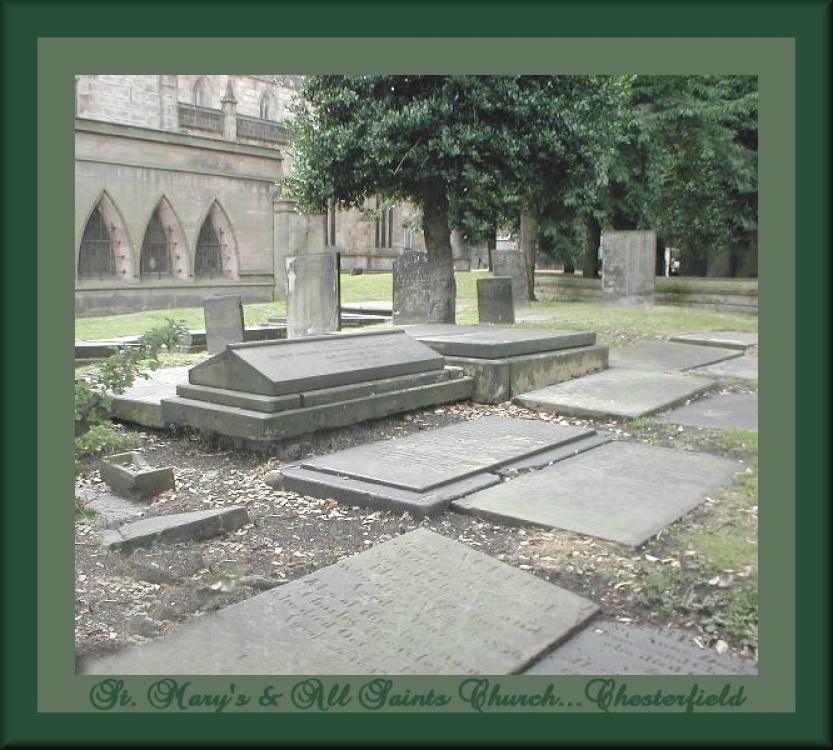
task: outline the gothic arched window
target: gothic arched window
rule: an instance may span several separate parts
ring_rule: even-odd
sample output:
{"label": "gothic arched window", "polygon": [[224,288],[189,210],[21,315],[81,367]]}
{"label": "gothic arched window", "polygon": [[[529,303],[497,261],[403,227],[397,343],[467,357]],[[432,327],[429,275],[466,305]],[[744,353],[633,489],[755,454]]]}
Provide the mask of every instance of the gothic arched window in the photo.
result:
{"label": "gothic arched window", "polygon": [[103,278],[115,276],[115,260],[113,248],[112,232],[103,217],[100,202],[91,214],[86,224],[81,243],[78,264],[78,278],[90,278],[94,277]]}
{"label": "gothic arched window", "polygon": [[196,247],[194,273],[196,277],[212,277],[225,274],[228,265],[224,263],[224,256],[225,246],[222,242],[223,229],[215,229],[210,214],[204,222],[200,231]]}
{"label": "gothic arched window", "polygon": [[170,232],[166,230],[162,223],[157,210],[150,219],[145,235],[142,247],[140,263],[140,273],[143,277],[147,275],[166,276],[171,274]]}
{"label": "gothic arched window", "polygon": [[204,75],[195,81],[193,89],[194,101],[195,105],[203,107],[210,107],[210,93],[207,80]]}

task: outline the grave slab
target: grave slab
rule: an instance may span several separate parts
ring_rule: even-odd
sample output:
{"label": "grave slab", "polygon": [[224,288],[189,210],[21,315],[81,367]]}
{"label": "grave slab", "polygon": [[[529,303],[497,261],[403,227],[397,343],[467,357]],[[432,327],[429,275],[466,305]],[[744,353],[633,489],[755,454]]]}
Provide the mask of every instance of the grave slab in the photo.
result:
{"label": "grave slab", "polygon": [[674,410],[659,417],[659,421],[668,423],[701,428],[721,430],[734,429],[758,431],[758,393],[752,394],[717,394]]}
{"label": "grave slab", "polygon": [[378,330],[246,344],[231,345],[223,352],[191,368],[188,379],[191,384],[241,391],[268,396],[277,396],[432,370],[443,369],[444,361],[437,353],[399,330]]}
{"label": "grave slab", "polygon": [[742,356],[704,367],[694,368],[688,372],[693,375],[704,375],[712,377],[726,377],[752,381],[758,381],[758,357],[752,356]]}
{"label": "grave slab", "polygon": [[515,321],[512,282],[512,278],[496,276],[477,279],[476,283],[478,307],[478,319],[481,324],[513,324]]}
{"label": "grave slab", "polygon": [[139,547],[151,545],[155,542],[175,542],[205,539],[238,529],[250,521],[246,509],[241,506],[230,506],[224,508],[151,517],[132,522],[118,528],[105,531],[102,535],[102,543],[111,549],[129,552]]}
{"label": "grave slab", "polygon": [[429,530],[418,529],[291,582],[185,624],[166,637],[86,662],[84,674],[253,675],[420,675],[516,674],[584,625],[599,611],[593,602]]}
{"label": "grave slab", "polygon": [[207,349],[209,354],[215,354],[224,350],[228,344],[242,342],[244,338],[244,317],[242,299],[239,295],[225,295],[207,298],[204,302],[204,313],[206,332]]}
{"label": "grave slab", "polygon": [[411,336],[445,356],[493,359],[548,352],[593,345],[596,340],[595,332],[556,330],[539,330],[487,325],[468,326],[464,325],[439,324],[437,325],[407,326],[404,330]]}
{"label": "grave slab", "polygon": [[738,357],[742,354],[738,350],[666,341],[645,341],[622,347],[615,347],[610,350],[609,361],[610,367],[669,372],[683,371]]}
{"label": "grave slab", "polygon": [[392,317],[394,324],[425,323],[429,317],[430,290],[431,286],[427,253],[414,250],[405,250],[392,264]]}
{"label": "grave slab", "polygon": [[741,331],[711,331],[704,332],[681,334],[670,337],[670,341],[675,342],[741,350],[745,351],[749,348],[758,346],[758,333]]}
{"label": "grave slab", "polygon": [[495,276],[503,276],[512,278],[512,295],[515,308],[528,308],[530,300],[526,266],[524,254],[519,250],[501,250],[492,251],[492,258],[493,272]]}
{"label": "grave slab", "polygon": [[287,336],[292,339],[315,336],[338,330],[338,280],[339,276],[335,252],[285,257],[286,281],[285,288],[286,304]]}
{"label": "grave slab", "polygon": [[175,396],[177,385],[187,383],[190,366],[179,367],[162,368],[148,373],[148,378],[137,378],[134,384],[123,393],[115,397],[111,414],[114,418],[149,427],[160,428],[166,424],[162,411],[161,404],[162,399]]}
{"label": "grave slab", "polygon": [[708,494],[731,482],[739,467],[737,462],[709,455],[630,443],[612,442],[552,466],[452,502],[451,510],[507,524],[539,526],[562,529],[615,542],[630,547],[639,547],[660,530],[700,504]]}
{"label": "grave slab", "polygon": [[654,300],[656,253],[656,234],[652,231],[624,231],[610,232],[606,231],[603,238],[602,303],[609,305],[652,305]]}
{"label": "grave slab", "polygon": [[528,408],[540,412],[599,418],[610,417],[631,419],[652,414],[682,403],[706,391],[714,385],[714,381],[686,375],[624,369],[608,370],[518,395],[513,401]]}
{"label": "grave slab", "polygon": [[524,674],[537,675],[757,675],[757,663],[728,654],[720,655],[712,649],[699,647],[693,634],[684,631],[664,629],[649,625],[621,623],[609,620],[596,620],[532,666]]}
{"label": "grave slab", "polygon": [[342,475],[418,492],[426,492],[447,483],[499,467],[503,465],[594,434],[594,430],[585,427],[556,425],[545,422],[494,416],[464,422],[428,432],[422,432],[396,439],[380,441],[305,461],[301,467],[325,473]]}

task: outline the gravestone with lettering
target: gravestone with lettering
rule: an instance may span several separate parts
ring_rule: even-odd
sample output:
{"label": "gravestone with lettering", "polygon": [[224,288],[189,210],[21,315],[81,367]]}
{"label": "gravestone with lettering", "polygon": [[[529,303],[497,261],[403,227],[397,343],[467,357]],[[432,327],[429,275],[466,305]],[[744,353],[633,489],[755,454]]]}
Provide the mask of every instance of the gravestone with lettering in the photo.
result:
{"label": "gravestone with lettering", "polygon": [[654,301],[656,255],[656,234],[652,231],[619,231],[603,233],[603,246],[602,302],[606,304],[627,306],[652,305]]}
{"label": "gravestone with lettering", "polygon": [[206,331],[206,342],[209,355],[215,354],[224,350],[228,344],[238,343],[244,341],[244,316],[241,296],[227,295],[207,298],[204,302],[204,312]]}
{"label": "gravestone with lettering", "polygon": [[288,338],[297,338],[320,335],[337,330],[339,309],[338,288],[339,279],[336,254],[328,253],[286,257],[286,313]]}
{"label": "gravestone with lettering", "polygon": [[430,294],[430,279],[427,253],[414,250],[406,250],[393,262],[393,324],[402,324],[426,323],[428,319]]}
{"label": "gravestone with lettering", "polygon": [[510,277],[495,276],[478,279],[477,284],[478,315],[480,324],[511,324],[515,322],[512,282]]}
{"label": "gravestone with lettering", "polygon": [[512,280],[513,297],[515,309],[529,307],[529,292],[524,254],[519,250],[509,249],[501,250],[495,249],[492,254],[492,260],[494,276],[509,276]]}

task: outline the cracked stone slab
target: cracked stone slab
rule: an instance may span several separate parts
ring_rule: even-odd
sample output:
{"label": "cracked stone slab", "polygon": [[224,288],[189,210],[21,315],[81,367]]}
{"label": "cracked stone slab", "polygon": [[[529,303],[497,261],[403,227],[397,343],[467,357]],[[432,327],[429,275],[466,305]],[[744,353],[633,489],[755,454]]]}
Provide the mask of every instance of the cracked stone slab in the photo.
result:
{"label": "cracked stone slab", "polygon": [[758,346],[758,332],[731,331],[712,331],[704,332],[681,334],[670,337],[669,341],[741,350],[745,352],[748,348]]}
{"label": "cracked stone slab", "polygon": [[596,620],[529,668],[524,674],[537,675],[758,675],[757,663],[729,654],[720,654],[699,644],[691,633],[648,625],[622,623],[609,620]]}
{"label": "cracked stone slab", "polygon": [[615,542],[630,547],[639,547],[664,527],[698,506],[710,493],[731,482],[741,466],[735,461],[706,454],[614,441],[551,466],[452,502],[450,510],[512,525],[531,525],[562,529]]}
{"label": "cracked stone slab", "polygon": [[666,372],[677,372],[707,365],[740,356],[742,352],[738,350],[697,344],[668,341],[643,341],[631,345],[611,348],[609,355],[609,367]]}
{"label": "cracked stone slab", "polygon": [[758,431],[758,393],[750,394],[717,394],[685,406],[675,409],[668,413],[658,417],[659,421],[679,425],[719,430],[734,429]]}
{"label": "cracked stone slab", "polygon": [[127,552],[142,546],[148,546],[156,542],[178,542],[205,539],[238,529],[250,521],[245,507],[239,506],[230,506],[224,508],[178,514],[155,516],[132,522],[118,528],[105,531],[102,535],[102,543],[109,548]]}
{"label": "cracked stone slab", "polygon": [[687,371],[693,375],[705,375],[711,377],[731,377],[745,380],[758,381],[758,358],[753,356],[743,356],[704,367],[697,368]]}
{"label": "cracked stone slab", "polygon": [[711,380],[686,375],[635,370],[621,368],[604,371],[518,395],[513,401],[526,407],[540,412],[599,418],[607,417],[634,418],[650,415],[683,403],[711,388],[715,383]]}
{"label": "cracked stone slab", "polygon": [[583,626],[599,611],[597,606],[589,600],[427,529],[418,529],[249,599],[194,620],[162,638],[86,662],[84,674],[130,674],[417,675],[517,674]]}

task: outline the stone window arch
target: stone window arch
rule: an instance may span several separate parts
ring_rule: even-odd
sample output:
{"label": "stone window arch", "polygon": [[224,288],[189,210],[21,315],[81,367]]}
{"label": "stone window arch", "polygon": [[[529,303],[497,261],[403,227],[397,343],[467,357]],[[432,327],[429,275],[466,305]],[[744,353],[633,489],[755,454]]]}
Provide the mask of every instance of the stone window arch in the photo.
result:
{"label": "stone window arch", "polygon": [[271,91],[265,91],[260,100],[260,118],[267,120],[276,120],[278,117],[278,106],[275,98]]}
{"label": "stone window arch", "polygon": [[103,214],[101,201],[99,202],[91,213],[86,223],[81,242],[78,260],[78,278],[83,279],[96,278],[100,279],[111,278],[116,275],[116,265],[114,249],[114,226],[109,226]]}
{"label": "stone window arch", "polygon": [[171,232],[164,225],[157,209],[152,215],[145,233],[140,256],[140,273],[143,277],[148,276],[161,278],[172,275],[172,266],[171,251],[172,241]]}
{"label": "stone window arch", "polygon": [[211,107],[211,92],[207,76],[201,76],[194,82],[193,89],[193,98],[195,106],[207,107]]}
{"label": "stone window arch", "polygon": [[219,277],[236,278],[237,274],[236,247],[233,230],[227,216],[216,200],[211,206],[202,225],[198,237],[194,257],[194,277],[199,278],[214,278]]}

